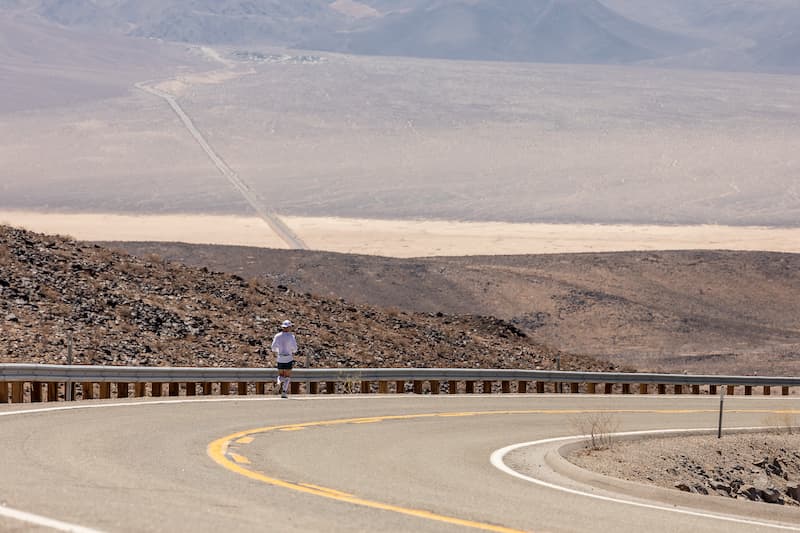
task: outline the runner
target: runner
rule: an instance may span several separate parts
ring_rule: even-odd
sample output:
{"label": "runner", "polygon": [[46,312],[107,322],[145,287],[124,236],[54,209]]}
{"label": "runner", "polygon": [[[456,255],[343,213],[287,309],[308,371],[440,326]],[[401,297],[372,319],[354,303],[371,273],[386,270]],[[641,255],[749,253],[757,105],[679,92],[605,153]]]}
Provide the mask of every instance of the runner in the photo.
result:
{"label": "runner", "polygon": [[277,355],[277,364],[278,374],[277,383],[282,397],[287,399],[290,389],[291,373],[294,363],[294,354],[298,349],[295,336],[292,332],[293,324],[290,320],[284,320],[281,325],[281,332],[275,335],[272,342],[271,348]]}

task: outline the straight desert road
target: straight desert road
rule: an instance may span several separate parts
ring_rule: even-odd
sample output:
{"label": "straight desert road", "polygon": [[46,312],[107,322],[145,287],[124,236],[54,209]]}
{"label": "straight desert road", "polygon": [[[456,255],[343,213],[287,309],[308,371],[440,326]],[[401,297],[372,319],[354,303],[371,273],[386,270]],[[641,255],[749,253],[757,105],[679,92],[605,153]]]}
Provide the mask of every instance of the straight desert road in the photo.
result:
{"label": "straight desert road", "polygon": [[[450,396],[356,396],[204,399],[188,401],[129,401],[107,405],[90,401],[48,412],[48,406],[0,406],[0,480],[0,525],[13,524],[2,509],[13,509],[99,531],[217,531],[227,529],[265,531],[522,531],[547,532],[614,531],[645,528],[657,532],[741,531],[800,531],[800,511],[792,509],[765,510],[762,503],[742,506],[743,516],[733,521],[708,515],[708,499],[696,514],[675,513],[668,501],[664,509],[631,505],[611,498],[602,500],[531,483],[499,471],[489,460],[494,451],[515,443],[575,435],[577,418],[596,410],[612,411],[621,431],[715,427],[719,400],[715,397],[534,395]],[[726,427],[761,426],[775,410],[800,413],[798,398],[726,398]],[[783,528],[769,526],[767,516],[784,524]],[[38,530],[38,526],[22,523],[19,530]]]}

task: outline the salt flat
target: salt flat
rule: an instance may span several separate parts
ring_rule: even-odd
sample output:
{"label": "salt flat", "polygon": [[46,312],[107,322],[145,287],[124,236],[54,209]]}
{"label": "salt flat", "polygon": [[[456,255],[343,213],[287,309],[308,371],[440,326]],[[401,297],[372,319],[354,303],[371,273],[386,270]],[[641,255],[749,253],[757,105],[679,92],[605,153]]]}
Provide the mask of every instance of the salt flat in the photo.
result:
{"label": "salt flat", "polygon": [[[644,250],[682,250],[705,249],[751,251],[755,250],[800,253],[800,228],[737,227],[714,225],[688,226],[569,224],[545,224],[424,220],[378,220],[326,217],[290,217],[282,217],[287,225],[314,250],[404,258],[431,256],[536,254]],[[282,249],[287,247],[259,217],[216,215],[140,215],[39,213],[27,211],[0,211],[0,222],[44,233],[68,235],[80,240],[99,241],[142,241],[237,245]]]}

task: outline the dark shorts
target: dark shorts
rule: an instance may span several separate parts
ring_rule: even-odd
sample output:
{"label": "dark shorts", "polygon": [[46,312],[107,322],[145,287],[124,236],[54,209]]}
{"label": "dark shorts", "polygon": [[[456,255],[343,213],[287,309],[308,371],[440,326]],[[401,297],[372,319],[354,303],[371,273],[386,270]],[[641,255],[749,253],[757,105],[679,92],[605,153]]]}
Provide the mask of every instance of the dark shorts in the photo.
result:
{"label": "dark shorts", "polygon": [[277,369],[280,370],[292,370],[294,364],[294,360],[290,362],[283,363],[279,362],[277,364]]}

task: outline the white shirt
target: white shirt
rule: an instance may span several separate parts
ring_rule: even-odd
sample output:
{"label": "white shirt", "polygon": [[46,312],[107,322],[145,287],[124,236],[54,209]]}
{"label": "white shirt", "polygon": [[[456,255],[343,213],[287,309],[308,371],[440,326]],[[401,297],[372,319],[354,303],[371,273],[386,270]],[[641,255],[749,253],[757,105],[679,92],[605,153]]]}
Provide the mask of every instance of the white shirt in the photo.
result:
{"label": "white shirt", "polygon": [[271,347],[272,351],[278,354],[277,357],[277,362],[282,363],[287,363],[293,361],[293,355],[298,349],[295,337],[291,332],[280,332],[274,336]]}

